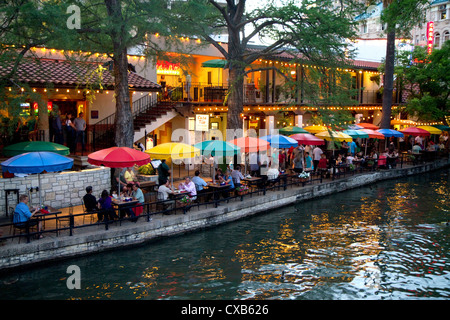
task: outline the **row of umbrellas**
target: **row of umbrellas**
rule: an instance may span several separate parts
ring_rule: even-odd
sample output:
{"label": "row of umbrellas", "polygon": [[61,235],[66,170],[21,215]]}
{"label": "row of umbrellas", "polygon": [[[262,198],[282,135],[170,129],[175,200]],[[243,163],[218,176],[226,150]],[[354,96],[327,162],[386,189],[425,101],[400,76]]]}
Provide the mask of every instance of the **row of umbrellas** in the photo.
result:
{"label": "row of umbrellas", "polygon": [[[327,127],[315,125],[303,128],[293,126],[280,129],[280,133],[290,134],[289,138],[283,135],[270,135],[259,138],[253,137],[241,137],[231,141],[211,140],[200,142],[193,146],[182,143],[166,143],[159,145],[144,152],[125,147],[114,147],[91,153],[88,157],[88,162],[94,165],[101,165],[113,168],[123,168],[135,165],[144,165],[150,162],[150,159],[184,159],[193,158],[202,154],[208,156],[233,156],[242,152],[248,153],[268,150],[270,147],[279,148],[286,148],[295,147],[299,144],[318,145],[323,145],[325,140],[350,141],[354,138],[370,138],[383,139],[387,137],[401,137],[405,135],[420,136],[429,136],[433,134],[440,134],[442,130],[449,130],[450,128],[445,126],[426,126],[410,127],[399,131],[390,129],[376,129],[377,127],[371,124],[360,123],[347,130],[339,131],[329,131]],[[40,182],[40,174],[44,172],[56,172],[71,169],[73,165],[73,159],[66,157],[70,152],[68,148],[59,144],[48,142],[33,141],[12,145],[4,148],[3,153],[11,158],[1,163],[2,170],[12,173],[29,174],[38,174],[39,184],[39,195],[40,205],[42,204]]]}

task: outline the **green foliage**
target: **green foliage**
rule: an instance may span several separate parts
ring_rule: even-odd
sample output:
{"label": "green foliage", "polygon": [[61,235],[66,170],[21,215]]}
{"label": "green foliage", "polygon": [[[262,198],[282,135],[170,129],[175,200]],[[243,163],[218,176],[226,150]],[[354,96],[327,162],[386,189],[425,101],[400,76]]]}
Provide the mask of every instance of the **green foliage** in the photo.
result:
{"label": "green foliage", "polygon": [[139,173],[145,175],[154,175],[155,173],[155,171],[152,165],[151,164],[147,164],[139,167],[138,170]]}
{"label": "green foliage", "polygon": [[396,72],[403,84],[403,88],[408,94],[408,99],[406,104],[401,108],[399,108],[399,112],[405,112],[418,117],[420,121],[442,121],[446,122],[445,116],[450,115],[450,104],[449,100],[450,92],[450,40],[443,44],[442,49],[435,49],[429,56],[424,47],[416,47],[411,56],[407,53],[400,54],[399,59],[399,63]]}

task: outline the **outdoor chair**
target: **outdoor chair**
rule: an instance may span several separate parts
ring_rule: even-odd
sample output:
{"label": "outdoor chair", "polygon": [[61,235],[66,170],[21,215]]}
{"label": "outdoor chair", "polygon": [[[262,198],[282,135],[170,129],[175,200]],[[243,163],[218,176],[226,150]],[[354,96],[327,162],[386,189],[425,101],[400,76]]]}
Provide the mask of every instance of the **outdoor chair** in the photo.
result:
{"label": "outdoor chair", "polygon": [[11,218],[12,235],[15,236],[17,231],[19,235],[19,244],[22,236],[27,236],[27,230],[31,233],[39,231],[38,230],[38,225],[29,225],[29,222],[24,223],[20,225],[15,224],[13,223],[15,214],[13,207],[12,210],[13,208],[10,220]]}
{"label": "outdoor chair", "polygon": [[83,211],[83,224],[85,224],[85,222],[86,218],[90,219],[90,224],[94,224],[92,223],[95,222],[96,217],[95,216],[96,212],[94,211],[89,212],[86,208],[84,202],[83,198],[81,198],[81,200]]}
{"label": "outdoor chair", "polygon": [[56,219],[57,229],[57,233],[59,236],[60,230],[60,228],[66,227],[70,227],[71,217],[73,217],[73,207],[72,203],[69,203],[69,214],[60,218]]}

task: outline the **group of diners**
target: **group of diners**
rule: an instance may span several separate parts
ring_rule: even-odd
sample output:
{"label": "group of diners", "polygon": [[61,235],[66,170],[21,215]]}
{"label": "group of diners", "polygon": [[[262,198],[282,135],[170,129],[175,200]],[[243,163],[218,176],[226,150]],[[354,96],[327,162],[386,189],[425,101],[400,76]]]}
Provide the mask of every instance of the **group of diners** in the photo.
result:
{"label": "group of diners", "polygon": [[[111,196],[107,190],[103,190],[100,196],[97,200],[93,194],[93,190],[92,186],[86,187],[86,193],[83,197],[83,203],[87,214],[88,213],[96,213],[98,218],[98,222],[102,222],[112,221],[118,219],[122,219],[126,217],[130,218],[130,220],[136,222],[138,216],[142,213],[145,200],[144,195],[138,184],[129,183],[122,187],[120,193],[120,198],[115,193]],[[136,200],[137,204],[133,207],[131,206],[120,208],[118,214],[114,208],[114,203],[120,203],[122,199],[129,199]]]}

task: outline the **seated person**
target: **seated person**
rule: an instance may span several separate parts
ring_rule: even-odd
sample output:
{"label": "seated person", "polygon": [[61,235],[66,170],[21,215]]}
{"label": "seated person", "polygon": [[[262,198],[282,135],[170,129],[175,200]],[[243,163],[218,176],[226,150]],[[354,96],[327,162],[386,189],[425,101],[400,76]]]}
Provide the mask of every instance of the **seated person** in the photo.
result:
{"label": "seated person", "polygon": [[241,184],[241,180],[245,178],[244,177],[241,172],[240,169],[241,169],[239,165],[236,165],[235,169],[231,171],[231,176],[232,176],[235,187],[239,187]]}
{"label": "seated person", "polygon": [[[37,219],[33,216],[40,210],[37,206],[32,213],[30,210],[28,204],[29,199],[27,195],[22,194],[19,198],[19,202],[16,206],[14,211],[13,222],[14,225],[19,228],[24,228],[28,225],[29,226],[37,226],[37,231],[41,233],[42,227],[42,223]],[[43,235],[39,235],[39,238],[43,238]]]}
{"label": "seated person", "polygon": [[143,211],[143,206],[145,202],[145,198],[143,193],[142,191],[137,184],[133,184],[135,185],[132,185],[132,197],[138,201],[138,205],[132,209],[134,213],[135,216],[139,216]]}
{"label": "seated person", "polygon": [[192,201],[197,199],[197,193],[195,185],[190,179],[190,177],[187,177],[186,176],[184,184],[183,182],[179,184],[179,189],[182,190],[188,191]]}
{"label": "seated person", "polygon": [[420,144],[416,142],[412,148],[412,154],[420,154],[420,151],[422,151],[422,149],[420,145],[418,145]]}
{"label": "seated person", "polygon": [[170,186],[170,182],[168,179],[164,184],[159,186],[158,189],[158,200],[164,200],[164,208],[167,209],[173,209],[175,206],[175,201],[173,200],[169,200],[169,194],[173,194],[174,192],[173,187]]}
{"label": "seated person", "polygon": [[132,167],[128,167],[124,174],[124,177],[127,184],[135,184],[139,185],[139,184],[138,180],[133,171],[133,169]]}
{"label": "seated person", "polygon": [[207,183],[200,177],[200,173],[199,170],[197,170],[195,171],[195,175],[192,179],[192,181],[195,185],[197,192],[198,193],[204,190],[203,187],[207,186]]}
{"label": "seated person", "polygon": [[221,179],[219,178],[224,176],[221,168],[217,168],[216,170],[215,179],[217,181],[218,181]]}
{"label": "seated person", "polygon": [[100,209],[99,214],[99,222],[103,220],[104,218],[104,221],[114,220],[115,216],[115,212],[112,206],[112,199],[109,195],[108,191],[107,190],[103,190],[101,194],[101,196],[98,201],[98,208]]}
{"label": "seated person", "polygon": [[225,189],[222,195],[224,198],[228,198],[229,196],[229,192],[234,190],[235,188],[233,180],[231,174],[231,170],[228,169],[223,177],[220,177],[220,180],[219,180],[221,184],[224,183],[228,185],[229,185],[229,187]]}
{"label": "seated person", "polygon": [[268,180],[275,180],[277,179],[279,175],[279,171],[275,168],[269,168],[267,172],[267,176]]}
{"label": "seated person", "polygon": [[[98,208],[98,204],[96,199],[94,195],[92,195],[93,190],[92,186],[88,186],[87,188],[86,186],[86,193],[83,197],[83,202],[87,213],[88,212],[89,213],[96,212]],[[97,211],[98,219],[99,220],[101,220],[101,217],[99,213]]]}
{"label": "seated person", "polygon": [[132,197],[133,185],[134,184],[128,183],[127,185],[123,187],[121,195],[123,196],[121,197]]}

